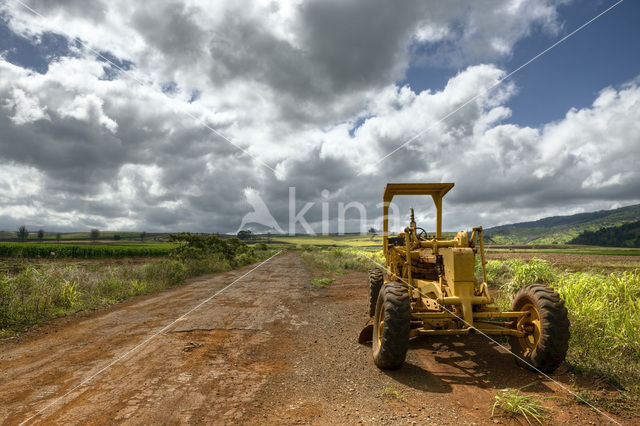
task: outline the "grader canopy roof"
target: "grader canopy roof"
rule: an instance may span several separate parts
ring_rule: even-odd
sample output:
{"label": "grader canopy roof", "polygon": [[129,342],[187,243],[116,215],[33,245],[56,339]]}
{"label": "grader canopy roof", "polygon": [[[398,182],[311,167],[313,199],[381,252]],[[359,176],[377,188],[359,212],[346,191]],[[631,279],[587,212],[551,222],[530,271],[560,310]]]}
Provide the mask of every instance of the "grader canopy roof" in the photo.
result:
{"label": "grader canopy roof", "polygon": [[454,183],[403,183],[397,184],[391,183],[386,185],[383,197],[383,201],[390,202],[395,195],[428,195],[442,197],[454,186]]}
{"label": "grader canopy roof", "polygon": [[391,183],[386,185],[383,197],[383,218],[384,246],[386,251],[388,235],[388,212],[389,204],[395,195],[430,195],[433,199],[436,209],[436,238],[440,238],[442,230],[442,198],[454,185],[454,183]]}

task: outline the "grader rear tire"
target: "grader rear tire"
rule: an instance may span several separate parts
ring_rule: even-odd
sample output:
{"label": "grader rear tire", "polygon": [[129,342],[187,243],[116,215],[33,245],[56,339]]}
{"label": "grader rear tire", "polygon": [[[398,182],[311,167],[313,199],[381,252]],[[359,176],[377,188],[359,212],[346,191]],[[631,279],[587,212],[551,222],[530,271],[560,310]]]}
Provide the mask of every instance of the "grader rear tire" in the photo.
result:
{"label": "grader rear tire", "polygon": [[533,325],[534,334],[523,338],[511,337],[510,342],[512,351],[526,362],[516,358],[517,363],[526,368],[533,370],[537,369],[548,374],[558,368],[565,358],[568,347],[570,334],[569,330],[570,324],[564,302],[556,292],[547,286],[539,284],[533,284],[523,287],[515,296],[512,303],[512,311],[522,311],[527,310],[531,312],[531,320],[529,325]]}
{"label": "grader rear tire", "polygon": [[376,306],[380,290],[383,284],[383,271],[377,268],[369,270],[369,303],[368,312],[370,317],[373,317],[375,314]]}
{"label": "grader rear tire", "polygon": [[407,288],[396,282],[388,282],[382,287],[377,300],[373,329],[373,341],[372,345],[374,362],[378,368],[391,370],[400,368],[403,364],[408,350],[410,331],[410,302]]}

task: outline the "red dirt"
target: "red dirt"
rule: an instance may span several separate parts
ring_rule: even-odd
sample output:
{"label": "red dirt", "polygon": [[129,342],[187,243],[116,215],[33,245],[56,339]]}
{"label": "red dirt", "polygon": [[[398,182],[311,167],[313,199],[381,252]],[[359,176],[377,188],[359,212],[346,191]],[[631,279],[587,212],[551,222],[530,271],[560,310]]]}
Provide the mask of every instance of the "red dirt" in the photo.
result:
{"label": "red dirt", "polygon": [[[100,312],[55,321],[13,340],[0,342],[0,423],[19,424],[55,401],[54,405],[35,416],[30,421],[57,424],[100,424],[111,423],[144,424],[208,423],[325,424],[494,424],[489,415],[495,394],[501,389],[541,381],[526,390],[554,398],[547,403],[555,407],[550,423],[607,424],[607,419],[576,403],[550,381],[516,366],[511,356],[481,336],[417,340],[412,343],[405,367],[395,372],[381,371],[373,365],[370,347],[356,344],[359,330],[366,320],[366,273],[349,273],[323,289],[310,285],[310,272],[295,251],[276,257],[131,354],[57,402],[56,399],[253,267],[246,267],[227,273],[200,277],[183,286],[152,295],[142,296]],[[563,367],[554,377],[566,384],[575,379]],[[496,422],[518,424],[512,420],[499,418]],[[617,419],[633,425],[637,419]]]}
{"label": "red dirt", "polygon": [[622,271],[631,269],[640,268],[640,256],[602,255],[580,254],[551,253],[535,252],[494,252],[488,251],[486,255],[487,259],[500,260],[512,259],[516,258],[528,261],[534,258],[543,259],[548,261],[561,270],[573,271],[603,271],[607,272]]}

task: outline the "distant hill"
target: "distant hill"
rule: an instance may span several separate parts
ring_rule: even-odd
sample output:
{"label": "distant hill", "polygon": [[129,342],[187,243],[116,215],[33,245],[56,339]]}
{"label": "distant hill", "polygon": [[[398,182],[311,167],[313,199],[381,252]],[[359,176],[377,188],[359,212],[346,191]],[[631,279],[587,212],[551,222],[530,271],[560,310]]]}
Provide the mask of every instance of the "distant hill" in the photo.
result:
{"label": "distant hill", "polygon": [[508,224],[486,229],[484,234],[489,244],[528,244],[533,245],[564,244],[568,243],[585,231],[597,231],[603,228],[612,228],[640,220],[640,204],[611,210],[607,210],[564,216],[556,216],[544,218],[536,221]]}
{"label": "distant hill", "polygon": [[640,221],[637,221],[614,227],[602,228],[596,231],[584,231],[575,238],[568,242],[571,244],[592,245],[618,247],[640,247]]}

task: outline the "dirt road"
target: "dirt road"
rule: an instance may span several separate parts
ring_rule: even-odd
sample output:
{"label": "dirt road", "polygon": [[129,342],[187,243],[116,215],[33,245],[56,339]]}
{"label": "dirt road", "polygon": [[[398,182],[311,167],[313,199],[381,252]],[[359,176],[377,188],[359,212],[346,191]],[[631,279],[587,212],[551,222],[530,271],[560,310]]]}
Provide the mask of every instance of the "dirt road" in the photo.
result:
{"label": "dirt road", "polygon": [[[310,272],[297,253],[291,252],[276,257],[137,350],[63,398],[56,399],[249,270],[253,265],[232,272],[196,278],[186,285],[156,294],[134,299],[107,310],[61,320],[32,331],[17,340],[0,342],[0,422],[16,425],[53,403],[29,421],[51,424],[98,424],[261,423],[372,424],[395,423],[418,424],[494,424],[489,417],[493,398],[500,388],[524,386],[541,378],[515,366],[512,359],[480,336],[460,342],[450,339],[413,341],[406,365],[397,372],[381,372],[372,363],[369,347],[356,344],[357,335],[365,320],[366,274],[350,273],[323,289],[309,284]],[[610,422],[571,400],[547,379],[527,389],[546,396],[555,396],[552,423],[606,424]],[[571,380],[566,372],[558,377],[564,382]]]}

